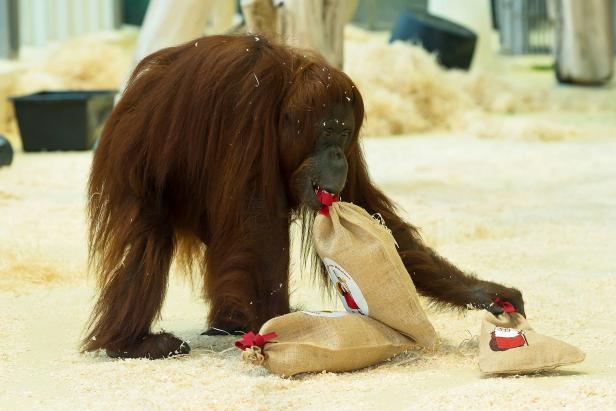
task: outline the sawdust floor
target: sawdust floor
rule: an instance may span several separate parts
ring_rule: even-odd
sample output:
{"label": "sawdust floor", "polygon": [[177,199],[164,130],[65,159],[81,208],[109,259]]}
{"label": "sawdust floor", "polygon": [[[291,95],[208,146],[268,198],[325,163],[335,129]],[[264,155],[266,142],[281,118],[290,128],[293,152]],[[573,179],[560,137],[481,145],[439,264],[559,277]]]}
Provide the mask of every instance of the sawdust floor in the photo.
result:
{"label": "sawdust floor", "polygon": [[[442,351],[433,356],[405,355],[371,369],[337,375],[328,373],[285,380],[241,363],[229,337],[201,337],[207,307],[181,281],[173,281],[159,326],[189,340],[194,350],[188,357],[161,361],[111,361],[103,355],[80,355],[76,347],[93,298],[93,281],[85,275],[84,194],[91,153],[18,154],[13,165],[0,171],[0,409],[315,409],[504,409],[607,409],[616,407],[616,306],[612,299],[616,291],[616,139],[569,139],[553,142],[478,139],[461,135],[433,135],[365,141],[367,156],[375,180],[404,207],[412,221],[421,227],[428,242],[457,264],[486,278],[518,286],[526,294],[528,319],[537,330],[581,347],[588,354],[584,363],[547,374],[508,378],[483,378],[476,365],[477,345],[461,343],[479,331],[480,313],[459,314],[429,313],[444,343]],[[294,302],[312,310],[335,306],[322,300],[308,280],[295,273]]]}

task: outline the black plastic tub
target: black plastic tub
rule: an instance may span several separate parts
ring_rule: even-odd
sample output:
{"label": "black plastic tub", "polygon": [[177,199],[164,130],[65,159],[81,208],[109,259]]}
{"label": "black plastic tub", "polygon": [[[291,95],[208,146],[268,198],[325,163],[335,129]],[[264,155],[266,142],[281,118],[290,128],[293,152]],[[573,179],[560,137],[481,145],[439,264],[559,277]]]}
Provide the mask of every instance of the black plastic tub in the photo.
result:
{"label": "black plastic tub", "polygon": [[400,16],[391,34],[390,42],[398,40],[407,41],[418,43],[431,53],[436,53],[437,61],[445,68],[469,69],[473,58],[477,37],[474,32],[462,26],[445,19],[420,11],[405,11]]}
{"label": "black plastic tub", "polygon": [[13,151],[12,147],[10,143],[4,136],[0,135],[0,167],[5,166],[10,166],[13,160]]}
{"label": "black plastic tub", "polygon": [[37,151],[74,151],[91,149],[101,132],[105,121],[112,108],[116,90],[90,90],[86,91],[47,91],[24,96],[10,97],[14,105],[24,151],[30,152]]}

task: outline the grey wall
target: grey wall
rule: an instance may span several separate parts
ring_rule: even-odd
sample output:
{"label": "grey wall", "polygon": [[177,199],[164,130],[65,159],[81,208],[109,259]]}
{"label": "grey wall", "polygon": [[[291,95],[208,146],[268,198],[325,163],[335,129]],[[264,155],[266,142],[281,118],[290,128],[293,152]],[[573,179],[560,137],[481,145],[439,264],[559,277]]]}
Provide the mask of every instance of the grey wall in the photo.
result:
{"label": "grey wall", "polygon": [[[373,30],[391,30],[401,12],[406,9],[421,9],[426,10],[429,0],[359,0],[357,10],[353,20],[354,23],[362,27]],[[616,55],[616,0],[612,0],[613,4],[612,11],[613,11],[614,49]],[[451,0],[454,1],[464,1],[462,0]],[[521,0],[515,0],[517,3]]]}
{"label": "grey wall", "polygon": [[422,9],[426,11],[428,0],[359,0],[357,9],[353,21],[356,25],[372,30],[391,30],[403,10],[412,9]]}

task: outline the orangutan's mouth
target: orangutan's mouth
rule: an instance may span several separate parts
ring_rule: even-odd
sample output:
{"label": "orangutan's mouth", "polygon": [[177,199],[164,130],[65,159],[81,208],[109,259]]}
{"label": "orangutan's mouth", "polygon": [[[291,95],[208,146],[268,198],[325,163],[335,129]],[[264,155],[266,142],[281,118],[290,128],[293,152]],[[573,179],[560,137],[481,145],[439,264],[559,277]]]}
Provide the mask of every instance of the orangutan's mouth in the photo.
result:
{"label": "orangutan's mouth", "polygon": [[317,197],[319,192],[325,193],[331,195],[335,195],[335,194],[330,192],[323,188],[319,185],[313,181],[312,182],[312,186],[315,193],[315,197],[316,195]]}
{"label": "orangutan's mouth", "polygon": [[323,206],[331,206],[334,202],[339,201],[339,196],[324,189],[317,184],[313,184],[313,187],[315,196],[316,204],[318,204],[318,208],[323,212]]}

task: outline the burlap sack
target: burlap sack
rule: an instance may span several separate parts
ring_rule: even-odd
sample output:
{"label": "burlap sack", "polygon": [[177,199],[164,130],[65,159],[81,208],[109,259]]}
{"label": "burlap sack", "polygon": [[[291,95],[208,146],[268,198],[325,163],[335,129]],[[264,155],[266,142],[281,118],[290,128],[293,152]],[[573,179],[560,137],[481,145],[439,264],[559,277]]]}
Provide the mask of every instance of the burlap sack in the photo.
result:
{"label": "burlap sack", "polygon": [[277,334],[262,346],[241,347],[241,343],[236,345],[244,349],[242,356],[244,361],[263,366],[273,373],[283,376],[292,376],[300,373],[325,371],[336,372],[352,371],[376,364],[416,346],[412,341],[390,328],[366,316],[343,312],[312,312],[305,311],[292,313],[274,318],[265,323],[258,334],[262,335]]}
{"label": "burlap sack", "polygon": [[535,332],[524,317],[518,313],[506,313],[496,316],[487,312],[483,321],[479,342],[479,367],[482,372],[489,374],[521,374],[556,368],[560,366],[577,363],[584,360],[585,354],[577,348],[571,345],[553,338]]}
{"label": "burlap sack", "polygon": [[409,337],[425,348],[433,350],[438,347],[438,337],[420,304],[415,287],[396,250],[396,242],[387,228],[369,215],[365,210],[351,203],[337,202],[331,205],[328,215],[319,214],[316,218],[313,231],[315,247],[325,266],[346,310],[370,316]]}

